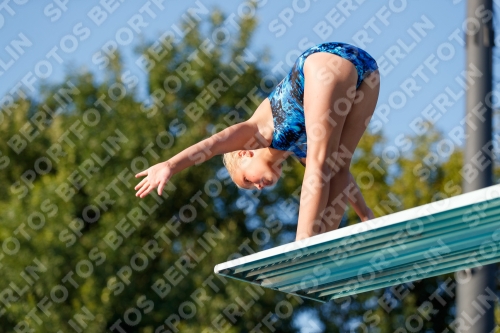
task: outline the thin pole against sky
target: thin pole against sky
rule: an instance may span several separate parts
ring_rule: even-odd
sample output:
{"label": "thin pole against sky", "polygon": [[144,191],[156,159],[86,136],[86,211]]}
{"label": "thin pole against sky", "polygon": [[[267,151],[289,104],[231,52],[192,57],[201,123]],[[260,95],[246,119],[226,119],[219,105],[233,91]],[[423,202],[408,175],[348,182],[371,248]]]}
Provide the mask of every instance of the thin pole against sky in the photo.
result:
{"label": "thin pole against sky", "polygon": [[[473,65],[482,73],[481,77],[471,84],[467,93],[466,104],[467,121],[465,125],[467,138],[464,157],[463,179],[462,184],[464,193],[492,185],[492,158],[488,151],[491,146],[492,134],[492,110],[485,101],[485,97],[492,91],[492,61],[493,33],[492,24],[493,14],[492,0],[468,0],[467,16],[466,53],[466,68],[470,69]],[[461,325],[460,332],[488,333],[494,329],[494,301],[492,301],[495,289],[494,277],[496,265],[488,265],[457,273],[456,323]],[[479,301],[477,296],[488,295]],[[489,9],[491,16],[485,16]]]}

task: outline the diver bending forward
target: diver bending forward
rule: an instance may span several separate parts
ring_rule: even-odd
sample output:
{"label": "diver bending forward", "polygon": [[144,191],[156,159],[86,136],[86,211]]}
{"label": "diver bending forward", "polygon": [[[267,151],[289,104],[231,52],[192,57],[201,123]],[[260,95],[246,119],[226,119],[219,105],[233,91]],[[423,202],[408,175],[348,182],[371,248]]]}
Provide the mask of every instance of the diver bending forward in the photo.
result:
{"label": "diver bending forward", "polygon": [[[201,152],[207,154],[206,159],[223,154],[224,163],[236,185],[249,189],[255,187],[259,189],[275,184],[280,177],[282,163],[291,154],[295,155],[306,167],[302,184],[296,241],[321,233],[337,229],[348,201],[363,221],[373,218],[373,213],[367,206],[349,169],[353,153],[375,109],[379,91],[379,74],[375,60],[364,50],[345,43],[330,42],[317,45],[308,49],[299,56],[290,72],[258,107],[248,120],[231,126],[188,148],[166,161],[155,165],[137,174],[136,177],[146,176],[136,187],[136,196],[143,197],[157,187],[159,195],[172,175],[194,164],[194,160],[189,157]],[[251,141],[253,149],[246,149]]]}

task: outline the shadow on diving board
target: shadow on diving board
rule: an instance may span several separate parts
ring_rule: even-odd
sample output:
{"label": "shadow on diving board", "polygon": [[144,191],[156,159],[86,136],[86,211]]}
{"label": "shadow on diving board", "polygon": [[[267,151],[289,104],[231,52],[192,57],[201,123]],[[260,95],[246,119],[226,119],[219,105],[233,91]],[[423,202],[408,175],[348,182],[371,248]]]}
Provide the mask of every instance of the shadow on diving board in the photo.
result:
{"label": "shadow on diving board", "polygon": [[216,265],[213,272],[221,275],[322,302],[359,293],[493,263],[500,261],[500,185],[496,185],[353,225],[280,246]]}

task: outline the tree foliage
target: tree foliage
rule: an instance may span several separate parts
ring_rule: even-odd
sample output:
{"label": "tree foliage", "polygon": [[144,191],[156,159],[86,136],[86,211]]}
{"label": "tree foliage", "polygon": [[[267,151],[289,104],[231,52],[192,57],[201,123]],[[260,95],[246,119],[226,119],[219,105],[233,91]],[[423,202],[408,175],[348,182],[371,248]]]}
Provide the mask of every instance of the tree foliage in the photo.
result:
{"label": "tree foliage", "polygon": [[[257,61],[265,55],[249,51],[248,47],[256,22],[253,18],[242,18],[229,43],[218,43],[211,39],[225,20],[222,13],[214,10],[208,22],[198,22],[179,43],[170,44],[160,38],[157,42],[165,48],[161,57],[153,58],[150,52],[151,43],[140,46],[139,52],[148,58],[148,102],[137,100],[139,79],[126,68],[117,53],[106,70],[104,81],[98,83],[91,73],[69,73],[61,84],[41,87],[39,99],[17,100],[11,116],[0,124],[0,181],[0,237],[3,253],[0,263],[3,275],[0,284],[3,314],[0,318],[0,331],[10,332],[15,327],[36,332],[108,332],[168,332],[172,322],[180,332],[210,332],[220,325],[231,332],[271,331],[264,324],[265,317],[278,332],[299,332],[291,314],[284,315],[278,304],[289,304],[295,312],[316,317],[324,332],[344,332],[362,323],[374,332],[391,332],[404,325],[405,318],[418,313],[418,308],[447,277],[443,276],[391,289],[380,290],[321,305],[214,275],[214,264],[294,240],[296,212],[283,210],[283,203],[299,204],[290,194],[300,187],[303,167],[291,160],[286,176],[272,191],[242,192],[232,184],[219,158],[188,169],[173,177],[163,197],[152,195],[140,200],[134,196],[135,173],[174,155],[190,145],[248,116],[270,90],[262,80],[267,70]],[[424,136],[409,138],[410,148],[395,159],[388,158],[382,134],[366,133],[359,145],[352,167],[353,173],[363,185],[363,194],[377,216],[420,205],[460,193],[461,153],[459,149],[432,165],[423,163],[431,152],[435,152],[442,137],[437,131],[431,131]],[[446,306],[424,323],[426,328],[440,333],[453,318],[451,297]],[[350,209],[346,214],[347,224],[357,223],[357,217]],[[392,305],[390,311],[381,306],[380,300]],[[396,295],[403,290],[408,292],[403,299]]]}

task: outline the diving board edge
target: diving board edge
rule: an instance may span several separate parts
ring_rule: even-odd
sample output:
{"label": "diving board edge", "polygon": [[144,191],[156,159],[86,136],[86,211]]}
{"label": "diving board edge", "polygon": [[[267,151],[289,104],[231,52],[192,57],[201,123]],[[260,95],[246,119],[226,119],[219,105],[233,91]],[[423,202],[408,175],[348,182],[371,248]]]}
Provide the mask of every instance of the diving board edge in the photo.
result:
{"label": "diving board edge", "polygon": [[403,223],[409,220],[427,217],[450,210],[466,206],[472,206],[482,202],[500,197],[500,184],[496,184],[479,190],[473,191],[405,210],[342,228],[310,237],[302,240],[289,243],[219,264],[214,267],[214,273],[234,278],[234,276],[224,274],[226,270],[245,264],[268,258],[292,251],[302,249],[334,240],[392,225],[399,223]]}
{"label": "diving board edge", "polygon": [[[260,287],[269,289],[278,290],[275,288],[264,287],[259,283],[254,282],[256,281],[242,279],[234,276],[235,275],[230,275],[222,273],[216,273],[219,275],[229,278],[252,284]],[[328,302],[326,300],[314,298],[307,295],[295,293],[296,292],[286,292],[289,294],[295,295],[299,297],[304,298],[318,302],[324,303]]]}

